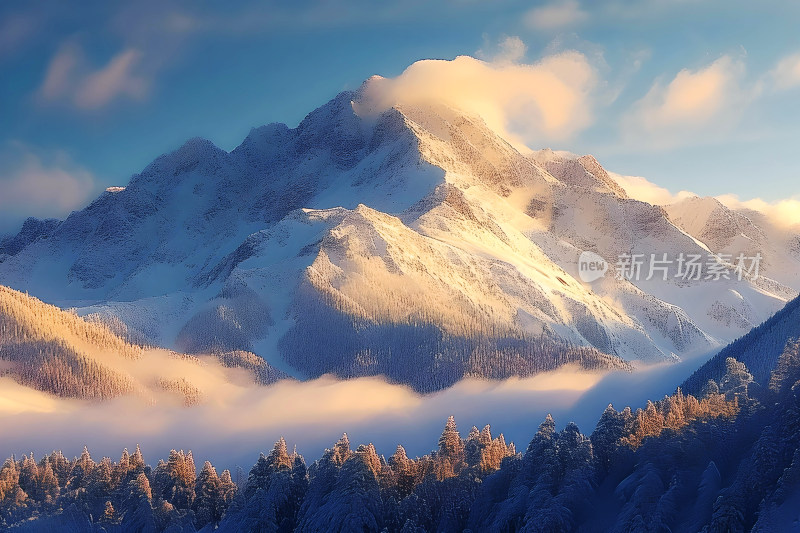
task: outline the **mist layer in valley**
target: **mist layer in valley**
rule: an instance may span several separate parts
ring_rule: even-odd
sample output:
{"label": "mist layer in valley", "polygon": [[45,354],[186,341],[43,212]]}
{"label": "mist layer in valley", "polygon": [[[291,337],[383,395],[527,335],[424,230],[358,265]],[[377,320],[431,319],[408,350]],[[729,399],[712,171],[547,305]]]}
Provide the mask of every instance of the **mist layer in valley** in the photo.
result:
{"label": "mist layer in valley", "polygon": [[545,416],[551,413],[561,426],[572,420],[585,432],[591,432],[605,406],[643,405],[647,399],[669,394],[700,361],[650,368],[633,374],[625,372],[600,374],[568,367],[529,378],[492,381],[466,379],[445,391],[423,396],[404,386],[388,383],[380,378],[358,378],[344,381],[328,376],[304,382],[284,381],[268,386],[208,382],[207,399],[189,407],[169,391],[161,394],[156,405],[144,403],[137,397],[122,397],[100,403],[58,398],[20,386],[8,377],[0,378],[0,422],[4,430],[0,456],[33,452],[39,456],[59,448],[68,456],[79,455],[84,446],[89,446],[93,454],[113,456],[137,443],[151,456],[165,457],[171,449],[191,449],[197,459],[208,459],[227,468],[244,467],[281,436],[306,456],[317,457],[346,431],[353,442],[373,442],[380,453],[391,453],[399,442],[413,455],[428,453],[447,417],[453,415],[461,428],[490,424],[496,433],[504,433],[507,442],[525,442]]}

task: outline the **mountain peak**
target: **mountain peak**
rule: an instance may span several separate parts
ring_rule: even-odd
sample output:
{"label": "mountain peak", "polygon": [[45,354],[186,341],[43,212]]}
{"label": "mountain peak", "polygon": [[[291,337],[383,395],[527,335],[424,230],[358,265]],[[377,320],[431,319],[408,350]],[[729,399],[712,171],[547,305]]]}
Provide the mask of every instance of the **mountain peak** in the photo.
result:
{"label": "mountain peak", "polygon": [[167,176],[177,176],[201,167],[207,170],[218,168],[223,160],[227,159],[228,153],[217,146],[209,140],[199,137],[192,137],[177,149],[157,158],[143,170],[139,177],[151,180],[155,178],[159,180]]}
{"label": "mountain peak", "polygon": [[544,168],[551,174],[564,184],[575,187],[590,188],[596,191],[611,194],[623,199],[629,198],[624,189],[611,177],[594,156],[590,154],[579,156],[570,152],[555,151],[549,148],[531,153],[529,157]]}

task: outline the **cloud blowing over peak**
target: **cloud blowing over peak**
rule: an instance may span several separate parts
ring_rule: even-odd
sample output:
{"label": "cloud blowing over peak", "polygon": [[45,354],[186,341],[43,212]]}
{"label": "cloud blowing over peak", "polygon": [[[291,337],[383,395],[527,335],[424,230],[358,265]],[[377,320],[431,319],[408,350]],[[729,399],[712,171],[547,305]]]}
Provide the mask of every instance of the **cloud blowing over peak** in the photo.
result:
{"label": "cloud blowing over peak", "polygon": [[[543,143],[564,141],[589,126],[592,121],[592,92],[597,84],[597,73],[585,55],[573,50],[547,56],[532,64],[511,61],[506,53],[501,60],[489,62],[466,56],[460,56],[452,60],[424,60],[415,62],[396,78],[373,78],[367,82],[357,109],[360,114],[379,112],[395,105],[440,102],[473,114],[480,115],[489,127],[520,148],[537,146]],[[514,60],[520,59],[521,55],[515,54],[509,57]]]}

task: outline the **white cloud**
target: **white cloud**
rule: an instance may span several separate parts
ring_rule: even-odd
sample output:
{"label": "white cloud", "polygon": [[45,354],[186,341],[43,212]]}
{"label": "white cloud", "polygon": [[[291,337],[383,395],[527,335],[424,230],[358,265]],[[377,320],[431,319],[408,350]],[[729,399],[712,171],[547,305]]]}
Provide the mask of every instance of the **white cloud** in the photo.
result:
{"label": "white cloud", "polygon": [[715,197],[723,204],[732,209],[750,209],[761,213],[767,217],[772,223],[781,228],[785,228],[800,225],[800,198],[796,197],[772,201],[766,201],[760,198],[756,198],[748,200],[741,200],[737,195],[731,194]]}
{"label": "white cloud", "polygon": [[523,59],[527,51],[527,47],[523,41],[517,36],[504,36],[498,43],[495,51],[491,53],[481,49],[476,52],[477,57],[490,62],[499,63],[517,63]]}
{"label": "white cloud", "polygon": [[0,152],[0,210],[6,218],[14,214],[44,217],[59,217],[84,204],[95,191],[95,180],[91,172],[74,162],[66,152],[36,150],[19,142],[12,142]]}
{"label": "white cloud", "polygon": [[547,5],[534,8],[528,11],[524,16],[524,20],[527,26],[533,29],[540,30],[556,30],[575,26],[583,22],[588,18],[588,14],[582,10],[580,5],[577,0],[558,0],[555,2]]}
{"label": "white cloud", "polygon": [[779,90],[786,90],[800,87],[800,53],[796,53],[785,57],[780,60],[775,68],[770,73],[775,86]]}
{"label": "white cloud", "polygon": [[68,103],[82,109],[96,109],[101,108],[122,97],[139,100],[146,96],[152,82],[152,73],[147,74],[142,67],[142,53],[135,49],[127,48],[112,57],[106,65],[100,68],[92,68],[88,63],[81,47],[74,42],[68,41],[62,45],[50,61],[43,81],[36,94],[41,101]]}
{"label": "white cloud", "polygon": [[626,176],[610,172],[609,174],[625,191],[629,197],[655,205],[666,205],[671,204],[686,198],[696,196],[696,194],[684,190],[674,193],[663,187],[657,185],[649,181],[645,177],[631,176]]}
{"label": "white cloud", "polygon": [[533,64],[518,64],[506,62],[486,62],[467,56],[460,56],[453,60],[427,60],[415,62],[396,78],[375,80],[369,84],[361,100],[360,113],[376,112],[395,105],[432,101],[439,101],[481,116],[489,127],[520,147],[542,142],[562,141],[571,137],[592,123],[592,92],[597,84],[597,73],[584,55],[573,50],[548,56]]}
{"label": "white cloud", "polygon": [[698,140],[707,141],[720,136],[737,122],[745,107],[760,93],[760,83],[746,88],[744,80],[745,68],[744,63],[727,55],[698,70],[682,69],[666,86],[657,80],[646,95],[632,106],[631,110],[622,121],[623,135],[630,139],[648,143],[655,147],[666,148]]}
{"label": "white cloud", "polygon": [[39,88],[38,93],[42,99],[50,101],[60,98],[64,93],[68,91],[73,82],[72,79],[78,66],[83,60],[82,51],[77,45],[71,42],[67,42],[62,45],[56,54],[51,60],[47,68],[44,80]]}
{"label": "white cloud", "polygon": [[[752,210],[762,214],[776,227],[785,229],[791,227],[796,231],[800,228],[800,196],[772,201],[768,201],[758,198],[742,200],[736,194],[725,194],[714,197],[729,209],[740,210]],[[627,176],[609,172],[610,176],[620,185],[631,198],[652,204],[664,206],[678,202],[684,199],[699,196],[695,193],[684,190],[674,193],[665,188],[655,184],[642,177],[634,176]]]}
{"label": "white cloud", "polygon": [[135,70],[141,60],[141,53],[136,50],[129,49],[121,52],[112,58],[106,67],[90,74],[80,83],[75,94],[75,103],[81,108],[95,108],[104,106],[118,96],[125,95],[134,99],[140,99],[147,94],[150,81],[136,74]]}

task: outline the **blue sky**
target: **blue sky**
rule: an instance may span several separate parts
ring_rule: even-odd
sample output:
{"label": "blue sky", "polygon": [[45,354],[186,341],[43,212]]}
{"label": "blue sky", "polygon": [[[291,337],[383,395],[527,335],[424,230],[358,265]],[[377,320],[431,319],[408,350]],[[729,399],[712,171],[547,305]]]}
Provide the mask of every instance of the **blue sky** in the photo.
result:
{"label": "blue sky", "polygon": [[11,231],[26,215],[63,217],[110,185],[123,185],[155,157],[194,136],[207,137],[225,149],[233,149],[252,127],[275,121],[291,125],[342,90],[355,88],[371,74],[396,77],[417,60],[468,55],[499,65],[534,65],[553,57],[579,57],[589,77],[583,80],[580,107],[571,109],[572,128],[535,132],[526,127],[516,132],[531,148],[549,147],[594,155],[611,171],[642,176],[674,192],[686,189],[702,195],[735,194],[744,200],[757,197],[773,202],[800,194],[795,154],[800,132],[800,3],[688,0],[611,0],[604,2],[565,0],[534,2],[473,0],[380,2],[330,0],[295,2],[137,2],[134,6],[113,2],[11,2],[0,4],[0,231]]}

